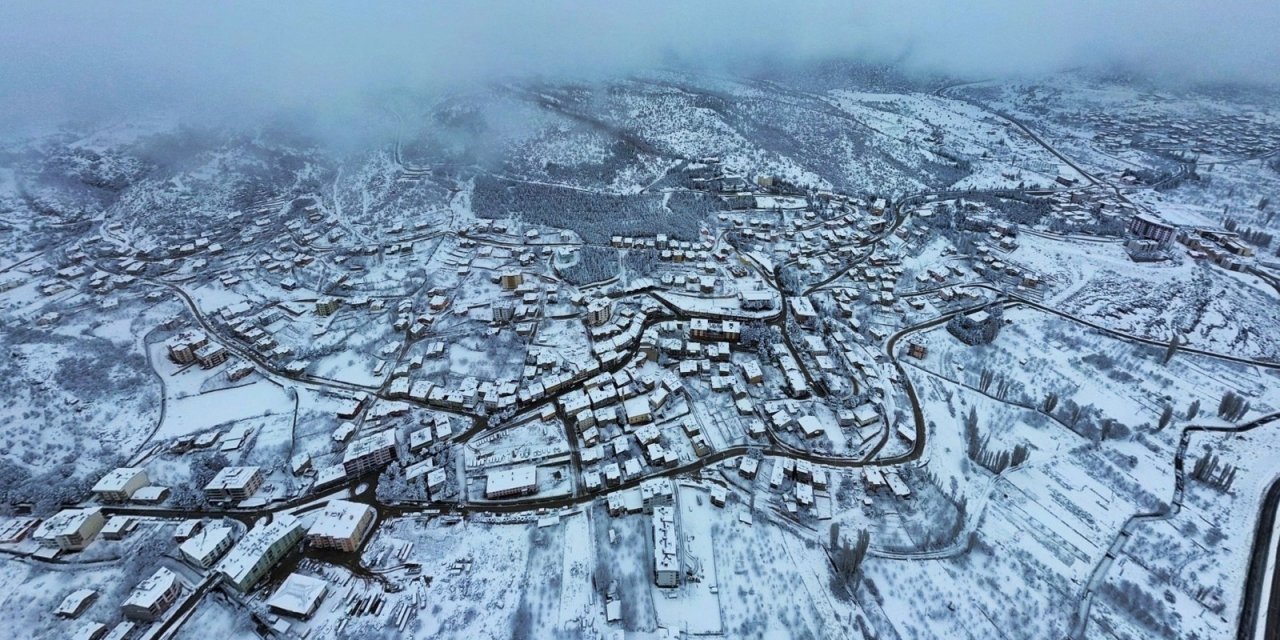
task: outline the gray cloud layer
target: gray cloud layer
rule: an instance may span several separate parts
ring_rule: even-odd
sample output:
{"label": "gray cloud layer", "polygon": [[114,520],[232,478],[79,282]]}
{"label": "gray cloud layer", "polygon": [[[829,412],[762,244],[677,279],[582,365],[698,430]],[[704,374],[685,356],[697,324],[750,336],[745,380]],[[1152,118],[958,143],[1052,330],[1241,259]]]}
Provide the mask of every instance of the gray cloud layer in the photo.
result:
{"label": "gray cloud layer", "polygon": [[1171,80],[1277,83],[1280,79],[1280,3],[1275,0],[1017,0],[874,0],[791,2],[753,0],[697,2],[662,0],[503,2],[481,1],[402,4],[342,2],[7,2],[0,6],[0,119],[9,124],[180,109],[187,113],[226,114],[343,103],[377,89],[445,85],[506,75],[588,75],[622,72],[672,61],[721,67],[744,61],[852,56],[901,61],[912,69],[974,77],[1038,74],[1076,66],[1119,66]]}

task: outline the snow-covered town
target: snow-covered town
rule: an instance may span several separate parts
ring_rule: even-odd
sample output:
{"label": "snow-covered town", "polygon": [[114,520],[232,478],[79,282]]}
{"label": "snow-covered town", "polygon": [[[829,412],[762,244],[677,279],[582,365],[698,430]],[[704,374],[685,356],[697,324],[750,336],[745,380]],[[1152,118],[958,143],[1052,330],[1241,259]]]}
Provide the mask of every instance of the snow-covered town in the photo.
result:
{"label": "snow-covered town", "polygon": [[667,69],[587,82],[513,81],[446,95],[395,97],[368,109],[364,143],[340,146],[283,127],[201,127],[162,118],[63,129],[0,143],[0,608],[14,637],[47,639],[274,638],[1277,638],[1280,615],[1280,244],[1273,243],[1280,183],[1280,103],[1273,92],[1157,88],[1080,71],[1020,82],[907,76],[876,65],[849,64],[763,76]]}

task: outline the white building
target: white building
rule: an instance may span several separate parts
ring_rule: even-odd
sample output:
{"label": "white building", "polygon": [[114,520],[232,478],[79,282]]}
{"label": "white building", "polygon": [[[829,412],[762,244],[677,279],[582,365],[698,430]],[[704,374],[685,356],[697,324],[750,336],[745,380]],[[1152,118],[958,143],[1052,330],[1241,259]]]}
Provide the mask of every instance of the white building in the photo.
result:
{"label": "white building", "polygon": [[792,311],[798,323],[805,325],[812,323],[817,318],[817,314],[812,304],[807,298],[801,297],[796,297],[791,299],[791,303]]}
{"label": "white building", "polygon": [[741,308],[745,310],[767,310],[772,308],[774,297],[770,292],[762,290],[757,291],[744,291],[739,294]]}
{"label": "white building", "polygon": [[674,587],[678,585],[681,566],[678,535],[675,520],[675,509],[671,506],[659,506],[654,508],[652,516],[653,524],[654,556],[654,580],[657,587]]}
{"label": "white building", "polygon": [[321,579],[297,573],[291,573],[267,601],[268,608],[278,613],[302,619],[309,619],[327,593],[327,583]]}
{"label": "white building", "polygon": [[798,426],[806,438],[811,438],[821,434],[823,430],[821,422],[816,416],[809,415],[800,417],[796,422]]}
{"label": "white building", "polygon": [[519,495],[534,495],[537,491],[537,468],[533,465],[523,465],[506,469],[489,471],[486,478],[486,498],[495,499]]}
{"label": "white building", "polygon": [[655,508],[662,506],[669,506],[673,504],[674,490],[669,478],[651,478],[641,482],[640,485],[643,507],[646,512],[653,513]]}
{"label": "white building", "polygon": [[204,488],[206,498],[212,502],[228,502],[246,499],[254,494],[262,485],[264,477],[259,467],[253,466],[233,466],[223,468]]}
{"label": "white building", "polygon": [[297,518],[288,514],[275,514],[271,523],[253,528],[217,565],[217,570],[229,584],[242,593],[246,593],[295,545],[303,539],[304,529]]}
{"label": "white building", "polygon": [[187,562],[200,568],[206,569],[210,567],[224,554],[228,551],[234,542],[232,526],[224,524],[214,524],[187,538],[179,546],[179,552]]}
{"label": "white building", "polygon": [[61,602],[55,611],[55,615],[62,618],[75,619],[86,609],[97,600],[98,592],[92,589],[79,589],[67,595]]}
{"label": "white building", "polygon": [[136,586],[128,598],[122,605],[122,613],[127,618],[146,621],[156,620],[173,605],[181,591],[181,585],[176,574],[167,568],[161,567],[156,572]]}
{"label": "white building", "polygon": [[875,406],[871,403],[865,403],[854,408],[853,416],[855,424],[859,427],[864,427],[876,423],[880,418]]}
{"label": "white building", "polygon": [[101,530],[106,522],[100,509],[94,508],[64,509],[43,522],[32,534],[32,538],[44,546],[58,548],[64,551],[79,551],[88,546]]}
{"label": "white building", "polygon": [[628,425],[633,425],[644,424],[652,421],[653,418],[650,403],[647,397],[643,396],[637,396],[624,401],[624,409]]}
{"label": "white building", "polygon": [[149,481],[147,474],[143,469],[135,467],[123,467],[115,469],[104,476],[93,486],[92,491],[102,502],[124,502],[129,500],[137,490],[147,485]]}

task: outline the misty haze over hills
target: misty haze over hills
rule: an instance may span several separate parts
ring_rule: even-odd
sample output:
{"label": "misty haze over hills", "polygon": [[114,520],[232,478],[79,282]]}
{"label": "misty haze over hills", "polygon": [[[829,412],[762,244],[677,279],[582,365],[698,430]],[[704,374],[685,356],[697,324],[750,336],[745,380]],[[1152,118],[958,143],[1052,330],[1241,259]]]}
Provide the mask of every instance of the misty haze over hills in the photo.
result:
{"label": "misty haze over hills", "polygon": [[959,3],[937,0],[786,3],[760,1],[695,3],[663,2],[582,3],[556,0],[536,3],[481,2],[391,6],[325,2],[301,4],[127,2],[8,3],[0,12],[0,77],[5,87],[0,113],[5,129],[29,123],[171,111],[209,118],[236,116],[251,118],[278,110],[307,109],[328,117],[385,90],[439,90],[502,79],[540,77],[555,81],[615,76],[662,67],[736,74],[829,59],[853,59],[872,64],[890,64],[906,72],[970,79],[1040,76],[1079,67],[1174,83],[1277,82],[1280,54],[1273,36],[1280,27],[1280,5],[1262,0],[1230,0],[1226,2],[989,1]]}
{"label": "misty haze over hills", "polygon": [[1030,640],[1275,640],[1280,630],[1280,46],[1277,2],[1024,1],[548,2],[523,3],[10,2],[0,5],[0,607],[11,637],[51,640],[258,638],[696,638]]}

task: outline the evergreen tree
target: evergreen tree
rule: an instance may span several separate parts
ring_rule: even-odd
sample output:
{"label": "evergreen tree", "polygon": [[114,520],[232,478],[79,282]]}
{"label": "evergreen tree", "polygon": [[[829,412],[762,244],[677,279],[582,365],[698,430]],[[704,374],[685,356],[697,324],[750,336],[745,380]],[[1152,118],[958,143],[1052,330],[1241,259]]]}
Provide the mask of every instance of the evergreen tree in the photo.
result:
{"label": "evergreen tree", "polygon": [[1057,406],[1059,398],[1058,394],[1050,392],[1046,397],[1044,401],[1042,411],[1047,414],[1051,414]]}
{"label": "evergreen tree", "polygon": [[1170,339],[1165,353],[1163,359],[1162,363],[1167,365],[1175,354],[1179,346],[1179,339],[1177,334],[1173,334]]}
{"label": "evergreen tree", "polygon": [[978,419],[976,413],[976,407],[971,409],[965,421],[965,428],[966,444],[969,458],[976,461],[978,458],[980,443],[977,427]]}

